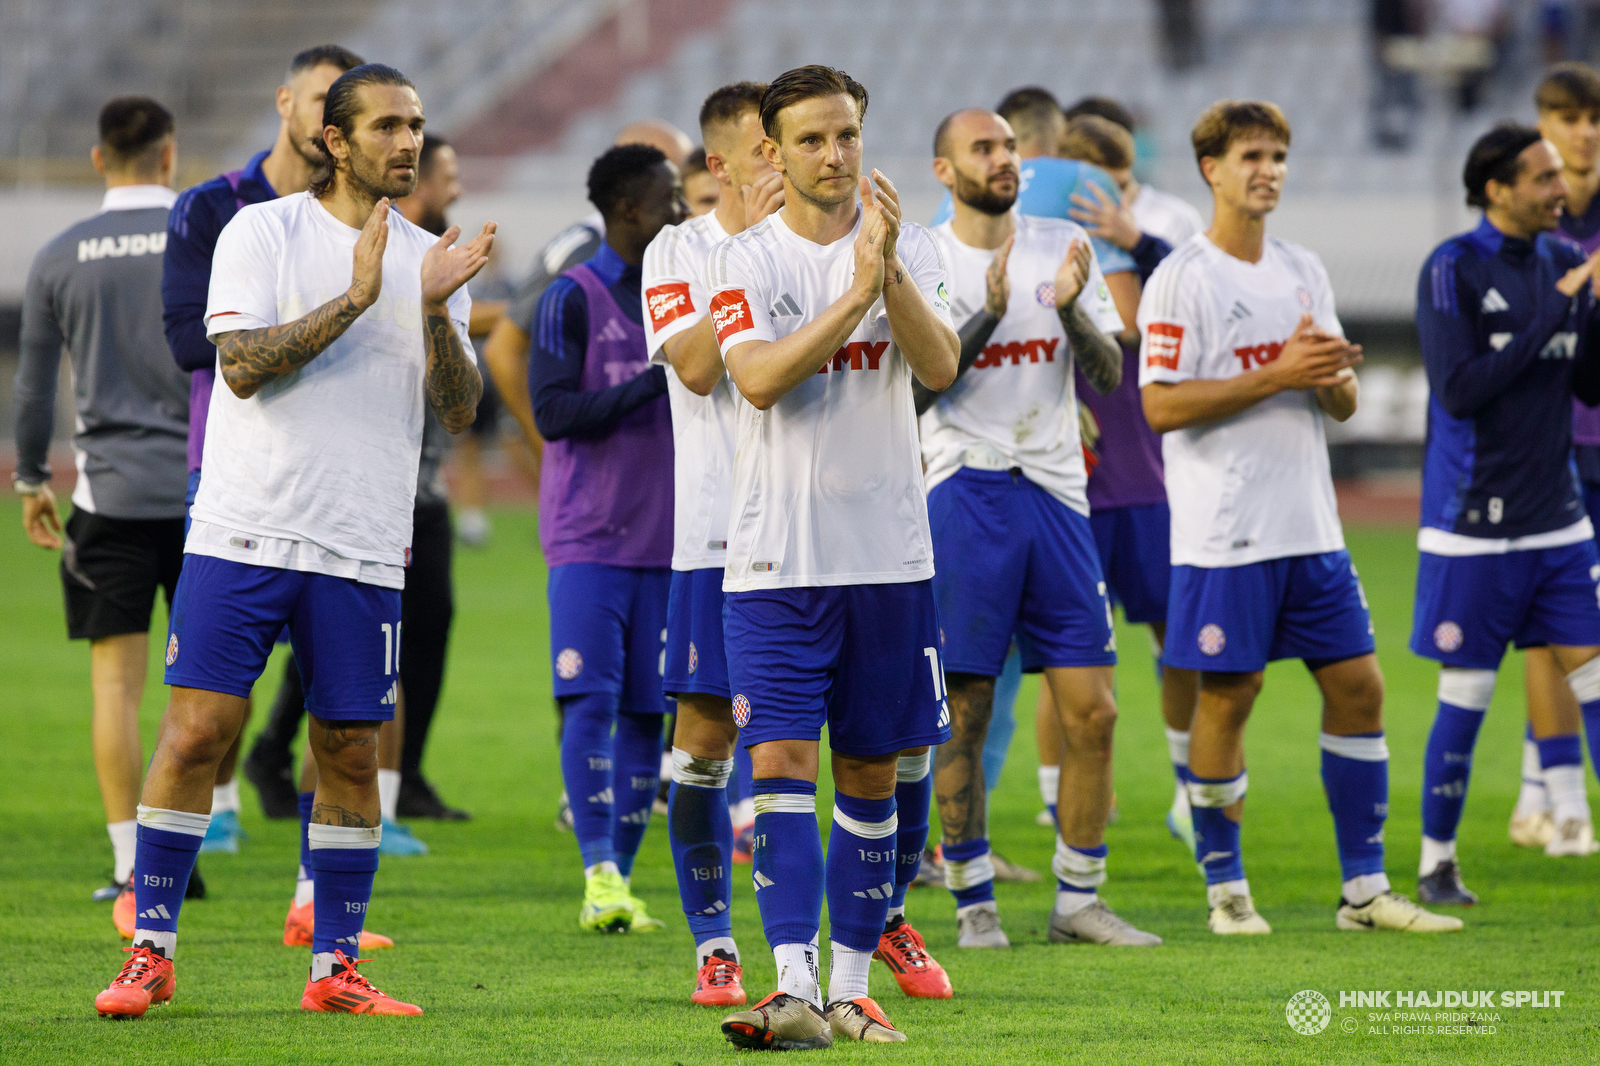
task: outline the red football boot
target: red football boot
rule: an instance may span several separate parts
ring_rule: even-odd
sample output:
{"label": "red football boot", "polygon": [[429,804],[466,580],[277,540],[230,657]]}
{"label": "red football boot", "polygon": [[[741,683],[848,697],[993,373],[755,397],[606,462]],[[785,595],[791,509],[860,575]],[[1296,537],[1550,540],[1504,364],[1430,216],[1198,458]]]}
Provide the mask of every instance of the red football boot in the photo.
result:
{"label": "red football boot", "polygon": [[923,938],[902,915],[882,933],[874,957],[882,961],[891,969],[900,988],[907,997],[944,999],[953,997],[953,988],[945,969],[928,953]]}
{"label": "red football boot", "polygon": [[[313,942],[314,920],[314,901],[309,901],[301,907],[292,903],[285,921],[283,943],[287,946],[310,947]],[[395,945],[392,938],[363,929],[361,936],[360,950],[367,951],[391,948]]]}
{"label": "red football boot", "polygon": [[148,947],[131,947],[123,950],[131,955],[116,979],[95,997],[95,1008],[101,1017],[116,1019],[131,1019],[141,1017],[153,1005],[165,1004],[172,999],[175,988],[175,971],[171,961]]}
{"label": "red football boot", "polygon": [[696,987],[691,996],[691,1002],[700,1005],[725,1007],[744,1005],[747,1001],[747,995],[742,986],[742,967],[722,952],[716,950],[698,971]]}
{"label": "red football boot", "polygon": [[315,981],[308,979],[301,1003],[301,1010],[325,1012],[392,1015],[421,1015],[424,1011],[418,1006],[396,1000],[375,988],[355,967],[366,959],[351,960],[341,951],[336,951],[336,970],[331,976]]}
{"label": "red football boot", "polygon": [[131,881],[124,886],[114,901],[112,915],[115,926],[123,939],[132,940],[136,931],[136,909],[135,896]]}

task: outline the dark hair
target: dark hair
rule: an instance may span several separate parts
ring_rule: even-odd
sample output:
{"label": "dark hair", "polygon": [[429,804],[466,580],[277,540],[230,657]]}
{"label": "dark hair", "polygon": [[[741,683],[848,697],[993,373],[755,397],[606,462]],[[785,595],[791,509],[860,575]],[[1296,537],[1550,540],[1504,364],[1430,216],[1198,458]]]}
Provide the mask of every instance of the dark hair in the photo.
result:
{"label": "dark hair", "polygon": [[587,175],[588,197],[603,217],[609,220],[616,207],[636,193],[638,184],[654,168],[668,161],[666,155],[656,147],[639,144],[626,144],[611,147],[594,161]]}
{"label": "dark hair", "polygon": [[1551,67],[1536,89],[1535,102],[1539,111],[1579,109],[1584,110],[1600,110],[1600,73],[1587,64],[1579,62],[1563,62]]}
{"label": "dark hair", "polygon": [[425,134],[417,159],[417,174],[419,179],[430,171],[435,155],[442,149],[452,147],[444,135],[430,131]]}
{"label": "dark hair", "polygon": [[324,44],[301,51],[292,58],[286,72],[285,81],[291,80],[295,75],[322,65],[330,65],[345,73],[364,64],[365,60],[348,49],[335,44]]}
{"label": "dark hair", "polygon": [[1131,132],[1123,126],[1098,115],[1083,114],[1069,119],[1061,142],[1060,153],[1065,158],[1088,162],[1108,170],[1115,170],[1131,167],[1134,161],[1135,147]]}
{"label": "dark hair", "polygon": [[1253,132],[1263,132],[1280,139],[1287,148],[1291,141],[1291,131],[1285,115],[1275,104],[1263,101],[1222,100],[1215,103],[1203,111],[1191,133],[1191,141],[1197,162],[1205,158],[1223,158],[1233,142]]}
{"label": "dark hair", "polygon": [[1012,125],[1019,139],[1037,136],[1062,113],[1057,98],[1048,90],[1034,85],[1013,90],[1000,101],[995,110]]}
{"label": "dark hair", "polygon": [[868,94],[865,88],[846,73],[831,67],[814,64],[791,69],[782,74],[767,87],[760,102],[760,116],[764,133],[775,140],[780,140],[779,114],[786,108],[809,99],[839,95],[849,95],[857,105],[858,121],[864,122],[868,104]]}
{"label": "dark hair", "polygon": [[703,146],[694,149],[686,158],[682,170],[682,174],[685,178],[692,174],[708,171],[707,158],[707,152]]}
{"label": "dark hair", "polygon": [[[398,69],[382,64],[360,64],[340,75],[329,88],[324,104],[322,125],[324,130],[329,126],[337,127],[347,139],[353,135],[356,119],[360,112],[359,89],[365,85],[414,86]],[[323,157],[307,188],[314,198],[320,199],[332,189],[336,169],[335,162],[320,134],[314,142]]]}
{"label": "dark hair", "polygon": [[1108,120],[1132,133],[1137,129],[1137,122],[1131,110],[1116,100],[1102,96],[1088,96],[1080,100],[1065,110],[1065,116],[1069,121],[1082,116],[1092,115]]}
{"label": "dark hair", "polygon": [[99,116],[100,149],[108,165],[117,170],[131,166],[141,170],[153,170],[159,165],[158,148],[162,141],[173,134],[175,126],[172,114],[160,103],[147,97],[129,96],[112,99],[104,105]]}
{"label": "dark hair", "polygon": [[768,84],[749,81],[742,81],[722,86],[708,95],[702,105],[698,118],[703,140],[707,137],[708,127],[737,121],[748,111],[760,112],[763,97],[768,88]]}
{"label": "dark hair", "polygon": [[1520,172],[1520,153],[1543,138],[1538,130],[1512,122],[1505,122],[1497,125],[1478,139],[1470,149],[1463,171],[1463,182],[1467,191],[1466,203],[1474,208],[1485,209],[1489,206],[1486,188],[1490,180],[1506,184],[1514,184]]}

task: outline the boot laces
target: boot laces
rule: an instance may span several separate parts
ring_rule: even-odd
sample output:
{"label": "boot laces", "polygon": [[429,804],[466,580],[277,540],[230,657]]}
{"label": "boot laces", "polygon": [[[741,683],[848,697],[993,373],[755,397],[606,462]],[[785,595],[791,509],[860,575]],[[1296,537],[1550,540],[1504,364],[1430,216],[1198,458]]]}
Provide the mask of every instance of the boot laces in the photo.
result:
{"label": "boot laces", "polygon": [[374,986],[370,982],[356,967],[361,963],[373,960],[370,959],[351,959],[340,950],[335,950],[336,963],[343,966],[344,970],[334,975],[354,987],[359,991],[368,992],[376,996],[385,997],[383,993]]}
{"label": "boot laces", "polygon": [[908,965],[920,968],[926,966],[928,958],[922,938],[909,924],[903,924],[892,932],[887,934],[891,945],[904,959]]}
{"label": "boot laces", "polygon": [[160,958],[152,948],[139,946],[122,949],[131,955],[112,984],[139,984],[157,964],[156,959]]}
{"label": "boot laces", "polygon": [[707,987],[722,988],[737,984],[739,977],[737,964],[714,955],[708,959],[701,969],[700,974],[701,984]]}

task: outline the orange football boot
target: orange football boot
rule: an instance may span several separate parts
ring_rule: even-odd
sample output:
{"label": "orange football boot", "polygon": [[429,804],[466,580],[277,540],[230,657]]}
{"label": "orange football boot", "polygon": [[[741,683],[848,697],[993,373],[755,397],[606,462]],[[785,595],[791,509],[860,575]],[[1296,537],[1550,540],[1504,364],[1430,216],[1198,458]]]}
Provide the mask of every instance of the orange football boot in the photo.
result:
{"label": "orange football boot", "polygon": [[891,969],[902,992],[908,997],[921,998],[944,999],[953,997],[953,988],[947,973],[927,951],[923,938],[902,915],[898,921],[882,933],[874,957],[882,961]]}
{"label": "orange football boot", "polygon": [[747,1002],[747,995],[742,986],[742,967],[722,952],[716,950],[698,971],[696,987],[691,996],[691,1002],[700,1005],[725,1007],[742,1005]]}
{"label": "orange football boot", "polygon": [[344,967],[321,981],[308,979],[301,1003],[301,1010],[322,1012],[394,1015],[421,1015],[424,1011],[418,1006],[396,1000],[375,988],[356,968],[359,963],[371,960],[361,959],[351,960],[341,951],[335,951],[336,965]]}
{"label": "orange football boot", "polygon": [[[292,902],[285,921],[283,943],[287,946],[310,947],[313,942],[314,920],[314,901],[308,901],[304,906],[297,906]],[[367,951],[391,948],[395,945],[392,938],[363,929],[359,949]]]}
{"label": "orange football boot", "polygon": [[112,916],[117,930],[123,939],[132,940],[136,931],[136,910],[135,895],[131,882],[124,886],[114,901]]}
{"label": "orange football boot", "polygon": [[175,990],[175,971],[171,961],[148,947],[131,947],[124,949],[130,956],[116,979],[94,998],[95,1008],[101,1017],[116,1019],[132,1019],[142,1017],[151,1006],[169,1003]]}

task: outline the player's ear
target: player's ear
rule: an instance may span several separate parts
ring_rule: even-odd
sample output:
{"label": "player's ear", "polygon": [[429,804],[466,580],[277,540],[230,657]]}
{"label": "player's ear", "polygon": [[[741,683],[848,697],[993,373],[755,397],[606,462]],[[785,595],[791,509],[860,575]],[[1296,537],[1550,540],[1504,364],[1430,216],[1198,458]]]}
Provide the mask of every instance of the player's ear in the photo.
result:
{"label": "player's ear", "polygon": [[932,170],[935,177],[940,183],[948,188],[952,187],[954,183],[953,165],[949,159],[941,156],[933,158],[932,165]]}
{"label": "player's ear", "polygon": [[784,172],[781,149],[775,140],[769,136],[764,136],[761,143],[762,154],[769,165],[779,172]]}

